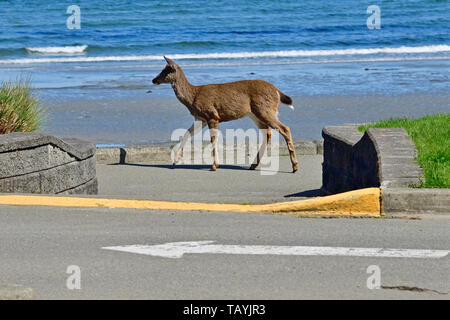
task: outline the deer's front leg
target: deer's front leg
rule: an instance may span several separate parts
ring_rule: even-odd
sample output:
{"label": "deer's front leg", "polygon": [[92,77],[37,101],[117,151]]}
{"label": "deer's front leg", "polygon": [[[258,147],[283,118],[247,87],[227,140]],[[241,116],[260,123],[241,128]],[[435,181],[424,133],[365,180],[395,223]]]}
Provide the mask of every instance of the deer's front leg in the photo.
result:
{"label": "deer's front leg", "polygon": [[219,162],[217,148],[217,142],[219,130],[219,122],[217,121],[209,121],[208,124],[210,131],[211,142],[213,147],[213,152],[214,162],[211,168],[212,171],[216,171],[216,170],[219,166]]}
{"label": "deer's front leg", "polygon": [[184,135],[179,147],[175,153],[174,159],[173,161],[173,165],[177,164],[179,160],[182,155],[184,146],[191,135],[195,135],[197,130],[196,129],[201,127],[202,130],[206,125],[206,122],[196,119],[190,128],[186,131],[185,135]]}

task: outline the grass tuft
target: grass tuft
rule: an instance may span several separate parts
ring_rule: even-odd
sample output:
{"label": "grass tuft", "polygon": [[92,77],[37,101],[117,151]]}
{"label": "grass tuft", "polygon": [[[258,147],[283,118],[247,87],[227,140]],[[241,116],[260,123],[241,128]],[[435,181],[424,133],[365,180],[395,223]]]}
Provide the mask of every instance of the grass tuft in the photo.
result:
{"label": "grass tuft", "polygon": [[420,118],[411,120],[407,118],[395,119],[393,118],[386,120],[361,126],[358,128],[362,133],[369,128],[404,128],[407,132],[414,142],[418,153],[416,160],[424,171],[425,181],[422,181],[418,187],[423,188],[450,188],[450,114],[438,114],[434,115],[430,115]]}
{"label": "grass tuft", "polygon": [[33,94],[30,84],[30,80],[19,80],[15,83],[6,81],[1,84],[0,91],[0,134],[5,134],[15,132],[30,132],[39,130],[44,120],[44,112],[39,103],[37,94]]}

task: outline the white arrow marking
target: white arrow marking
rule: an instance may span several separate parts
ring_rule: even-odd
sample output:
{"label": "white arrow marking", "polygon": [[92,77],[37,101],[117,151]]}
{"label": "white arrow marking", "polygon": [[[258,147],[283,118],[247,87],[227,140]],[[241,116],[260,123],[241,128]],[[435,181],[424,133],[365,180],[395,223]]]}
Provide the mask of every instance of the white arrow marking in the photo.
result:
{"label": "white arrow marking", "polygon": [[289,255],[312,256],[345,256],[368,257],[416,258],[441,258],[447,256],[450,251],[446,250],[406,249],[363,248],[331,247],[291,246],[274,246],[252,245],[227,245],[211,244],[215,241],[199,241],[195,242],[177,242],[154,245],[138,245],[120,246],[104,247],[101,249],[113,250],[140,254],[170,258],[181,258],[185,253],[196,254],[206,253],[209,254],[235,254],[258,255]]}

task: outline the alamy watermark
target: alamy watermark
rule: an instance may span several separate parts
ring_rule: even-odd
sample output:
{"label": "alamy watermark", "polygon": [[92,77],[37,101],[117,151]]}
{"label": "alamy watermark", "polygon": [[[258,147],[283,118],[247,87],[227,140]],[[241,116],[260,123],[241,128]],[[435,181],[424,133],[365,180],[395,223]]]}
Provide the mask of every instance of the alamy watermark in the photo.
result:
{"label": "alamy watermark", "polygon": [[367,277],[366,284],[367,288],[371,290],[376,289],[380,289],[381,285],[381,270],[379,266],[377,265],[371,265],[367,267],[366,272],[366,273],[371,274],[368,278]]}
{"label": "alamy watermark", "polygon": [[80,290],[81,288],[81,270],[79,266],[75,265],[69,265],[66,270],[66,273],[70,275],[67,279],[66,282],[66,287],[70,290]]}
{"label": "alamy watermark", "polygon": [[81,10],[79,6],[77,5],[72,5],[67,8],[66,13],[71,15],[66,19],[66,24],[67,28],[71,30],[76,29],[81,29]]}
{"label": "alamy watermark", "polygon": [[371,5],[367,8],[366,13],[371,15],[367,18],[366,23],[368,29],[380,29],[381,27],[381,11],[379,6],[375,5]]}

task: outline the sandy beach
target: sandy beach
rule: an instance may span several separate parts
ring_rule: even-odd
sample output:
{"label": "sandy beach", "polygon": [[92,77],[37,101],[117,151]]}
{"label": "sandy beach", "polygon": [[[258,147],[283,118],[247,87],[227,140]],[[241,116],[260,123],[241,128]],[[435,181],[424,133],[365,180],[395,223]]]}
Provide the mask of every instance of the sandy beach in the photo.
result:
{"label": "sandy beach", "polygon": [[[185,107],[173,97],[157,96],[145,93],[145,89],[128,92],[128,98],[122,97],[116,92],[110,92],[110,96],[119,95],[117,98],[45,100],[48,112],[47,124],[43,131],[62,137],[71,136],[89,140],[97,144],[131,145],[170,141],[171,133],[175,130],[181,128],[187,129],[191,125],[193,118]],[[337,95],[293,96],[295,111],[280,105],[279,110],[279,118],[290,126],[294,140],[306,140],[321,139],[321,129],[326,125],[346,123],[360,123],[385,119],[391,117],[405,117],[414,118],[429,114],[449,112],[450,92],[441,92],[437,94],[417,93],[394,95],[351,95],[341,96]],[[228,128],[242,129],[255,128],[253,121],[248,118],[221,124],[220,128],[224,130]]]}

